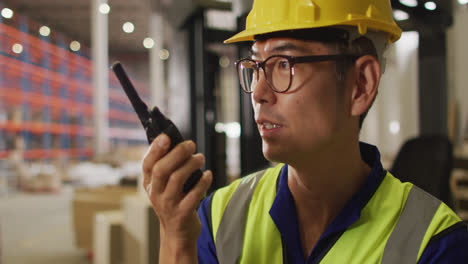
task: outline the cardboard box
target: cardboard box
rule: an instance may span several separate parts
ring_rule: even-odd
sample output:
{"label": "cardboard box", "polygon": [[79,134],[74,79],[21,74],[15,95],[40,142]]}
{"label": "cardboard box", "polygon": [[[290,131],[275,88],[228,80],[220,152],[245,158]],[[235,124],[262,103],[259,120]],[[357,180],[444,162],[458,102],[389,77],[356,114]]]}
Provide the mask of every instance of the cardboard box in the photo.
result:
{"label": "cardboard box", "polygon": [[77,247],[91,251],[93,248],[93,234],[95,215],[95,213],[116,210],[120,210],[122,198],[128,195],[134,195],[137,191],[136,187],[120,187],[116,186],[114,187],[107,187],[87,189],[87,188],[75,190],[73,201],[73,222],[75,237],[75,243]]}
{"label": "cardboard box", "polygon": [[123,211],[124,215],[123,224],[123,259],[125,264],[153,264],[158,263],[159,251],[159,222],[147,197],[144,195],[138,194],[140,195],[129,196],[125,197],[123,203]]}
{"label": "cardboard box", "polygon": [[123,214],[121,210],[117,210],[115,211],[100,212],[95,214],[94,239],[94,255],[93,264],[119,264],[123,263],[122,244],[122,230]]}

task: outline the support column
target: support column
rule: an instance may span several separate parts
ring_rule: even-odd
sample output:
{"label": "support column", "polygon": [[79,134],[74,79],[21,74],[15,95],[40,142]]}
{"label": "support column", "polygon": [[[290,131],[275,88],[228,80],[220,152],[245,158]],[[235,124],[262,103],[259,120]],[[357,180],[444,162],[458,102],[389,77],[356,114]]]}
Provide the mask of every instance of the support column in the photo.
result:
{"label": "support column", "polygon": [[[241,170],[240,175],[245,176],[256,171],[258,171],[265,167],[269,166],[269,162],[264,157],[262,149],[262,140],[259,134],[257,126],[253,117],[254,116],[250,95],[246,94],[241,91],[240,84],[238,83],[239,102],[241,130],[240,144]],[[233,0],[232,4],[232,8],[237,17],[237,26],[238,24],[237,33],[245,29],[246,18],[251,8],[252,8],[253,0]],[[249,57],[250,46],[248,45],[238,45],[238,58]]]}
{"label": "support column", "polygon": [[238,17],[242,16],[248,13],[252,7],[253,3],[253,0],[233,0],[232,3],[232,9],[235,15]]}
{"label": "support column", "polygon": [[200,10],[194,14],[190,23],[190,49],[191,85],[191,125],[193,133],[193,137],[195,140],[199,152],[204,153],[207,158],[206,168],[210,168],[208,162],[211,153],[208,153],[209,147],[207,147],[206,120],[206,116],[207,111],[205,103],[206,81],[206,65],[205,34],[205,28],[204,11]]}
{"label": "support column", "polygon": [[435,31],[437,32],[423,33],[420,34],[419,60],[419,77],[420,89],[419,94],[420,130],[421,134],[438,134],[447,135],[447,87],[446,40],[446,35],[445,31]]}
{"label": "support column", "polygon": [[150,63],[149,61],[150,69],[150,73],[149,80],[150,78],[151,100],[151,106],[157,106],[162,112],[167,114],[167,93],[166,84],[164,78],[164,67],[163,62],[160,58],[159,53],[163,47],[164,41],[164,19],[162,15],[158,12],[153,11],[153,12],[150,18],[149,25],[150,32],[149,33],[150,37],[154,40],[154,45],[152,49],[150,49],[149,53]]}
{"label": "support column", "polygon": [[99,13],[99,8],[100,4],[107,3],[107,0],[91,0],[91,27],[92,37],[91,42],[93,74],[93,89],[94,125],[95,154],[101,154],[109,151],[109,121],[108,117],[109,107],[109,67],[108,63],[109,59],[108,52],[108,15]]}

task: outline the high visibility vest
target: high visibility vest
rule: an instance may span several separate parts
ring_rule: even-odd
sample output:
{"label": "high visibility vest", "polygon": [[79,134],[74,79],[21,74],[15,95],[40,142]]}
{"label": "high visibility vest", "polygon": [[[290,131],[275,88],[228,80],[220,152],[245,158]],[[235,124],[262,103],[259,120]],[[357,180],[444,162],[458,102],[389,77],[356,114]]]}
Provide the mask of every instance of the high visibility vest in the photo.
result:
{"label": "high visibility vest", "polygon": [[[446,205],[424,191],[410,183],[402,183],[388,172],[374,195],[362,210],[360,218],[343,233],[319,263],[416,263],[432,237],[462,220]],[[282,242],[280,234],[269,214],[270,209],[276,196],[276,183],[283,165],[283,163],[274,168],[239,179],[230,185],[217,191],[212,197],[211,208],[211,226],[219,263],[226,264],[243,263],[247,264],[256,263],[280,264],[285,260]]]}

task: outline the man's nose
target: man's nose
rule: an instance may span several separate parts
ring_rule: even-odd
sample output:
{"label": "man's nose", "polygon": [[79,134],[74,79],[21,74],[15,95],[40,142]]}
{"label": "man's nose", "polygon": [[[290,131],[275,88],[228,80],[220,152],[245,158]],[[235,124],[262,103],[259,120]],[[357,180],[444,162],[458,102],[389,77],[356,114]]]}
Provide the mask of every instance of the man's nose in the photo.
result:
{"label": "man's nose", "polygon": [[274,101],[275,99],[275,93],[270,87],[263,71],[263,69],[259,69],[259,73],[258,71],[259,76],[258,80],[254,85],[252,95],[252,99],[254,103],[270,103]]}

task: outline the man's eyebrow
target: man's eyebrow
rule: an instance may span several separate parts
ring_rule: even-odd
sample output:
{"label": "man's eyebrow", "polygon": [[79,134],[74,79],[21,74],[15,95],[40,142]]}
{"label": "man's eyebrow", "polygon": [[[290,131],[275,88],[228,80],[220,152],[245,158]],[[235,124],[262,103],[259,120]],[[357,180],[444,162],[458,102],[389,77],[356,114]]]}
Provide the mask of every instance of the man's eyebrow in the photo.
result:
{"label": "man's eyebrow", "polygon": [[[292,43],[283,43],[285,44],[281,44],[271,49],[270,52],[279,52],[290,51],[305,52],[309,52],[311,51],[303,47],[298,46]],[[254,57],[258,55],[258,53],[257,51],[252,49],[249,52],[250,57]]]}
{"label": "man's eyebrow", "polygon": [[280,45],[279,45],[273,48],[272,48],[271,52],[277,52],[290,51],[307,52],[309,51],[303,47],[298,46],[293,44],[294,43],[285,43]]}

